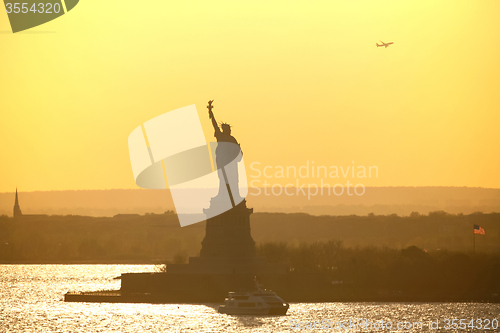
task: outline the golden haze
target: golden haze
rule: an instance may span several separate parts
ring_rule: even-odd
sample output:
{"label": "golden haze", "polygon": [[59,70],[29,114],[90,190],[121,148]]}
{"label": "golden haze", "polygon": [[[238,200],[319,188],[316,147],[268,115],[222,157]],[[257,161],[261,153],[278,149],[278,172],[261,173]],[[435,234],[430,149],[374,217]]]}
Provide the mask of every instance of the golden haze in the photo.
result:
{"label": "golden haze", "polygon": [[[17,186],[24,191],[79,189],[136,188],[129,162],[127,138],[131,131],[145,121],[165,112],[187,105],[196,104],[208,141],[214,138],[205,106],[208,99],[214,99],[216,118],[233,124],[233,134],[241,142],[247,164],[257,161],[265,165],[303,165],[308,159],[318,165],[377,165],[380,177],[364,180],[366,186],[463,186],[500,187],[500,130],[500,76],[499,1],[416,1],[265,1],[123,2],[82,0],[76,8],[61,18],[22,33],[11,34],[6,12],[0,13],[0,135],[1,173],[0,192],[11,191]],[[379,40],[396,42],[387,49],[374,47]]]}

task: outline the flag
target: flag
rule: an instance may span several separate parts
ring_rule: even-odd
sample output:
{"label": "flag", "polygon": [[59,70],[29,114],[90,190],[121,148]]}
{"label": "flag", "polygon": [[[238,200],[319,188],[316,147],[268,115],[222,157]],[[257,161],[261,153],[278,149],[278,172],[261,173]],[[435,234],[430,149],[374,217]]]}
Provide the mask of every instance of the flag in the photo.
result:
{"label": "flag", "polygon": [[485,230],[478,225],[474,224],[474,234],[486,235],[485,234]]}

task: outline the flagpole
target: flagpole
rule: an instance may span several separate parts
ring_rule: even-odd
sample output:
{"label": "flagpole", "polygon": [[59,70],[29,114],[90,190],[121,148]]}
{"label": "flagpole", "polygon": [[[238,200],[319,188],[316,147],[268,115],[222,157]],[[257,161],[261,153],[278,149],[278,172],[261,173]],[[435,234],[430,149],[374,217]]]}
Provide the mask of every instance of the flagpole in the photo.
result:
{"label": "flagpole", "polygon": [[473,252],[475,255],[475,234],[474,223],[473,226]]}

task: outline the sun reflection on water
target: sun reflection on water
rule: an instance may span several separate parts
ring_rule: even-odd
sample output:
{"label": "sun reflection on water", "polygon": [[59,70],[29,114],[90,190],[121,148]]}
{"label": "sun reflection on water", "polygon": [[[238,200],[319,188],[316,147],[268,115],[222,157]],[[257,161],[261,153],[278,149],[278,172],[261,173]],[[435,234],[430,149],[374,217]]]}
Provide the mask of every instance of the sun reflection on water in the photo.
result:
{"label": "sun reflection on water", "polygon": [[[140,304],[96,303],[66,303],[61,300],[67,291],[86,291],[120,289],[120,280],[113,279],[124,272],[152,272],[156,268],[152,265],[0,265],[0,332],[189,332],[291,332],[291,320],[302,322],[342,321],[359,318],[363,318],[373,321],[420,321],[425,322],[438,318],[497,318],[500,313],[500,306],[496,304],[432,303],[291,303],[287,316],[231,316],[217,313],[218,304]],[[370,332],[364,329],[351,329],[341,330],[314,330],[320,332]],[[424,332],[429,331],[425,326],[423,330],[405,330],[405,332]],[[312,332],[312,330],[303,330],[300,332]],[[398,330],[383,330],[386,332]]]}

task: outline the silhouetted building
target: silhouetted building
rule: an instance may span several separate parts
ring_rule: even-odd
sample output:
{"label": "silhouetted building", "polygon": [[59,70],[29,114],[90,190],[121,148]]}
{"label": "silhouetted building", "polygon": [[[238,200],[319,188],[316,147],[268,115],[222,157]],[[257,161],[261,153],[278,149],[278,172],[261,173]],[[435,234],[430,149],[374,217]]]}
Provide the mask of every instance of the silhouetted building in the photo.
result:
{"label": "silhouetted building", "polygon": [[13,215],[14,219],[18,219],[22,218],[24,219],[31,218],[29,219],[38,218],[46,218],[49,216],[45,214],[22,214],[19,203],[17,187],[16,189],[15,202],[13,210]]}
{"label": "silhouetted building", "polygon": [[15,205],[14,203],[13,213],[13,217],[16,219],[21,217],[22,215],[22,213],[19,205],[18,194],[17,188],[16,186]]}

